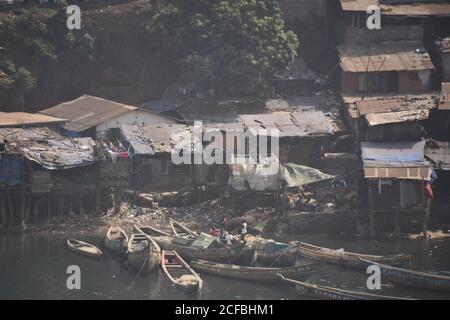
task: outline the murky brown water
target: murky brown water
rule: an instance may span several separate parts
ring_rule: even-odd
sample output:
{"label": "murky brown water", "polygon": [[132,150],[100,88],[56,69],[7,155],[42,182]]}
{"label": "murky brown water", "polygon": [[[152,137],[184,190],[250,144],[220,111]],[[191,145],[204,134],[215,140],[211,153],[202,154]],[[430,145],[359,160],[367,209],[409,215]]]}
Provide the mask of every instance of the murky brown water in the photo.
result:
{"label": "murky brown water", "polygon": [[[53,237],[27,233],[0,236],[0,299],[192,299],[196,297],[186,295],[171,285],[160,270],[148,275],[138,277],[130,289],[136,273],[126,268],[117,257],[106,254],[100,262],[69,252],[65,246],[65,237],[57,236]],[[344,248],[349,251],[379,254],[414,253],[413,268],[418,270],[437,271],[450,271],[450,239],[440,240],[432,240],[372,241],[328,235],[288,235],[285,240],[299,240],[334,248]],[[268,284],[242,281],[206,275],[202,275],[205,286],[199,299],[306,299],[282,284]],[[367,277],[364,273],[332,266],[324,266],[320,272],[309,279],[310,282],[354,290],[368,291],[365,286]],[[375,293],[431,299],[450,299],[450,294],[401,288],[384,282],[381,290]],[[67,275],[66,270],[69,265],[78,265],[81,269],[81,290],[69,290],[66,286]],[[101,246],[102,239],[91,236],[77,237]]]}

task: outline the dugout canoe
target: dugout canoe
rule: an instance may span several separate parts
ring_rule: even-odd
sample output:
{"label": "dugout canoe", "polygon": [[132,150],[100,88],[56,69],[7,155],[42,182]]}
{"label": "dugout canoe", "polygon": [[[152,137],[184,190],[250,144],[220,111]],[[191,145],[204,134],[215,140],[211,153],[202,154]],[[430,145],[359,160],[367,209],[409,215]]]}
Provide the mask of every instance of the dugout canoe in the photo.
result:
{"label": "dugout canoe", "polygon": [[115,253],[120,254],[126,251],[128,242],[128,237],[124,230],[122,228],[118,227],[110,227],[107,232],[104,243],[106,248],[112,252]]}
{"label": "dugout canoe", "polygon": [[254,250],[242,250],[238,247],[223,247],[223,246],[212,248],[203,249],[189,245],[193,241],[184,238],[173,236],[157,236],[152,239],[160,246],[162,250],[175,251],[184,259],[188,261],[195,260],[204,260],[221,262],[219,261],[233,261],[244,254],[249,256],[253,254]]}
{"label": "dugout canoe", "polygon": [[187,262],[183,260],[181,256],[175,251],[167,251],[163,250],[161,258],[161,265],[164,272],[173,284],[184,291],[191,292],[195,292],[201,290],[203,282],[199,275],[191,268]]}
{"label": "dugout canoe", "polygon": [[298,246],[298,252],[301,256],[315,260],[328,263],[337,264],[350,267],[361,268],[361,264],[358,259],[364,259],[380,263],[384,263],[392,265],[400,265],[410,263],[411,259],[411,255],[404,254],[390,255],[372,255],[348,252],[321,247],[306,243],[300,242]]}
{"label": "dugout canoe", "polygon": [[376,265],[380,268],[382,279],[386,279],[395,285],[413,288],[441,291],[450,291],[450,277],[442,275],[428,273],[395,267],[363,259],[359,259],[361,265],[365,268],[371,265]]}
{"label": "dugout canoe", "polygon": [[101,250],[95,246],[91,244],[74,239],[68,239],[66,243],[67,243],[68,248],[72,251],[89,257],[96,258],[100,258],[103,254]]}
{"label": "dugout canoe", "polygon": [[172,236],[172,234],[168,232],[164,231],[152,226],[148,225],[142,226],[144,225],[134,225],[133,228],[134,232],[137,233],[143,233],[149,236]]}
{"label": "dugout canoe", "polygon": [[284,276],[305,279],[312,275],[316,271],[320,268],[320,263],[311,263],[281,268],[251,267],[217,263],[203,260],[195,260],[191,262],[191,267],[195,270],[201,273],[206,273],[224,277],[244,280],[263,281],[279,281],[277,274],[281,274]]}
{"label": "dugout canoe", "polygon": [[161,258],[161,250],[157,243],[151,237],[146,235],[142,233],[134,233],[130,237],[127,248],[127,261],[130,266],[139,271],[150,272],[156,268],[160,264]]}
{"label": "dugout canoe", "polygon": [[188,228],[182,224],[173,219],[170,219],[170,226],[173,232],[173,235],[180,237],[189,238],[194,238],[198,236],[198,234],[192,230]]}
{"label": "dugout canoe", "polygon": [[294,290],[295,290],[302,295],[307,295],[314,298],[330,300],[413,300],[407,298],[390,296],[367,293],[354,291],[346,290],[325,286],[318,285],[304,282],[288,278],[280,274],[278,275],[282,281],[292,286]]}

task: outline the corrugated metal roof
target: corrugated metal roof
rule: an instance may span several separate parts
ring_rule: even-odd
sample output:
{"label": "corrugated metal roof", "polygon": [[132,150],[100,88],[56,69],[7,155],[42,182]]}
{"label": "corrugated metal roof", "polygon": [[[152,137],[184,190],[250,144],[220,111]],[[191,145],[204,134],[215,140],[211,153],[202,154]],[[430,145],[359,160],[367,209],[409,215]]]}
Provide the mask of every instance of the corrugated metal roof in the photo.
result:
{"label": "corrugated metal roof", "polygon": [[445,16],[450,15],[450,3],[416,3],[394,4],[380,4],[378,0],[340,0],[341,6],[344,11],[355,11],[366,12],[368,7],[371,5],[375,5],[379,6],[383,15],[400,15],[424,17],[429,16]]}
{"label": "corrugated metal roof", "polygon": [[378,5],[378,0],[340,0],[341,6],[344,11],[362,11],[366,12],[368,7],[371,5]]}
{"label": "corrugated metal roof", "polygon": [[59,104],[59,105],[40,111],[40,113],[69,120],[65,127],[68,130],[79,132],[83,131],[115,118],[119,116],[138,109],[137,107],[131,106],[101,98],[88,95],[83,95],[77,99]]}
{"label": "corrugated metal roof", "polygon": [[165,152],[170,153],[173,147],[177,144],[179,145],[183,143],[194,143],[200,140],[194,134],[194,127],[181,124],[162,124],[158,125],[121,125],[121,130],[124,138],[133,148],[134,154],[151,155]]}
{"label": "corrugated metal roof", "polygon": [[405,141],[403,142],[361,142],[362,157],[364,168],[365,178],[391,178],[417,180],[429,180],[431,173],[430,165],[424,159],[424,151],[425,141]]}
{"label": "corrugated metal roof", "polygon": [[90,138],[77,138],[73,139],[65,138],[47,128],[18,128],[8,129],[0,128],[0,138],[6,141],[6,151],[21,154],[26,158],[39,164],[45,168],[51,170],[61,170],[93,164],[97,159],[94,154],[94,149],[95,142]]}
{"label": "corrugated metal roof", "polygon": [[275,112],[268,114],[260,114],[240,115],[240,117],[248,128],[252,130],[264,129],[271,130],[279,129],[279,137],[303,137],[317,135],[332,134],[333,132],[332,128],[322,111],[317,111],[313,109],[305,110],[293,112]]}
{"label": "corrugated metal roof", "polygon": [[415,50],[421,47],[420,43],[413,42],[411,43],[384,42],[379,44],[363,45],[344,45],[338,47],[341,67],[345,72],[370,72],[391,71],[414,70],[426,70],[435,69],[428,53],[416,53]]}
{"label": "corrugated metal roof", "polygon": [[0,127],[17,127],[34,126],[56,124],[60,123],[64,123],[67,121],[64,119],[58,118],[42,114],[36,114],[21,112],[0,112]]}
{"label": "corrugated metal roof", "polygon": [[394,123],[427,119],[429,114],[429,110],[438,107],[439,96],[439,92],[428,92],[430,93],[419,94],[397,95],[369,95],[364,98],[360,96],[343,96],[344,101],[348,106],[349,113],[353,118],[357,118],[364,116],[367,120],[370,126],[390,123]]}
{"label": "corrugated metal roof", "polygon": [[450,82],[446,82],[448,83],[442,83],[441,90],[441,95],[439,103],[439,110],[450,110]]}
{"label": "corrugated metal roof", "polygon": [[426,157],[431,160],[434,166],[438,169],[446,170],[450,170],[450,142],[445,142],[433,141],[433,144],[427,144],[425,151]]}
{"label": "corrugated metal roof", "polygon": [[412,3],[408,4],[389,5],[385,4],[380,5],[381,10],[383,15],[418,16],[450,16],[450,3]]}

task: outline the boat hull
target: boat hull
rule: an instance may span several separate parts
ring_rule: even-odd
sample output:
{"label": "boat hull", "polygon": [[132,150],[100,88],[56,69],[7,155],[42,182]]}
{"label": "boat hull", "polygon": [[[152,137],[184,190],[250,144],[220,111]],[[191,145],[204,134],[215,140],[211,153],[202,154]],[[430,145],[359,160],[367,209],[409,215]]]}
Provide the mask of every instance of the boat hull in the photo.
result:
{"label": "boat hull", "polygon": [[277,274],[282,274],[283,276],[297,278],[306,279],[319,269],[320,264],[314,263],[283,268],[248,267],[226,264],[212,263],[209,261],[192,261],[191,264],[192,268],[200,272],[231,278],[244,280],[261,281],[272,282],[279,281],[279,278]]}
{"label": "boat hull", "polygon": [[379,263],[387,263],[393,265],[399,265],[411,262],[411,256],[403,254],[382,256],[370,255],[347,252],[340,253],[339,251],[331,249],[319,247],[304,243],[299,243],[298,252],[301,256],[318,261],[354,268],[361,268],[361,263],[359,262],[359,258],[366,259]]}
{"label": "boat hull", "polygon": [[377,263],[373,261],[370,261],[361,259],[361,265],[366,268],[371,265],[375,265],[379,266],[381,272],[382,278],[385,278],[395,285],[407,287],[439,291],[450,291],[450,277],[438,275],[422,272],[399,268]]}

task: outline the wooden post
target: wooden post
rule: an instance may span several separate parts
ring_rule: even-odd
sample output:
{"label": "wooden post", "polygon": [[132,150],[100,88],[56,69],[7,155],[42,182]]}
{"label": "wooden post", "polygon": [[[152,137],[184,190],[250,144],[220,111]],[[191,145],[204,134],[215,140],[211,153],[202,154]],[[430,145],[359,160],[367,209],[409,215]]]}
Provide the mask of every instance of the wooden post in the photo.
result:
{"label": "wooden post", "polygon": [[425,212],[423,228],[423,232],[425,237],[427,238],[428,236],[428,226],[430,214],[431,199],[427,198],[426,203]]}
{"label": "wooden post", "polygon": [[395,208],[395,235],[398,239],[400,236],[400,222],[399,211],[399,207]]}
{"label": "wooden post", "polygon": [[95,215],[100,215],[100,211],[101,197],[101,188],[96,188],[95,197],[96,198],[95,203]]}
{"label": "wooden post", "polygon": [[7,226],[7,221],[4,202],[4,198],[1,194],[0,196],[0,209],[2,221],[2,225],[5,226]]}
{"label": "wooden post", "polygon": [[59,216],[62,217],[64,216],[64,195],[60,195],[62,196],[58,197],[58,204]]}
{"label": "wooden post", "polygon": [[369,215],[370,233],[370,237],[374,237],[375,236],[374,219],[373,202],[372,185],[370,180],[369,183],[369,205]]}
{"label": "wooden post", "polygon": [[84,213],[83,202],[83,195],[80,191],[79,198],[79,214],[80,216],[84,216],[85,212]]}
{"label": "wooden post", "polygon": [[13,211],[12,201],[11,200],[9,191],[8,189],[7,196],[8,204],[9,208],[10,222],[11,225],[13,225],[15,221]]}
{"label": "wooden post", "polygon": [[51,222],[50,221],[50,193],[48,193],[47,196],[47,223]]}
{"label": "wooden post", "polygon": [[122,189],[121,187],[117,187],[114,191],[114,208],[113,215],[115,216],[119,214],[120,210],[121,203],[122,199]]}

